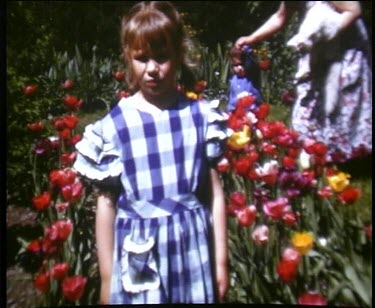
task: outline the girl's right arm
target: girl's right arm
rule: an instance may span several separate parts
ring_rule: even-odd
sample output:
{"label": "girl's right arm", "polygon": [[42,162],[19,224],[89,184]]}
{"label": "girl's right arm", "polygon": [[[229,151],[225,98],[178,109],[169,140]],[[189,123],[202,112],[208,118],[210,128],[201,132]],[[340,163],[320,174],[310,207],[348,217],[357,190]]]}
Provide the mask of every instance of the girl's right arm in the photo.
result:
{"label": "girl's right arm", "polygon": [[96,225],[96,238],[98,261],[100,275],[101,279],[100,298],[100,304],[109,304],[112,267],[112,263],[114,242],[114,231],[115,209],[113,197],[108,194],[103,193],[97,198]]}
{"label": "girl's right arm", "polygon": [[236,47],[240,49],[245,45],[255,44],[262,41],[283,28],[287,21],[289,17],[291,12],[289,12],[284,2],[282,2],[277,11],[261,26],[255,31],[251,34],[247,36],[243,36],[237,39],[235,43]]}

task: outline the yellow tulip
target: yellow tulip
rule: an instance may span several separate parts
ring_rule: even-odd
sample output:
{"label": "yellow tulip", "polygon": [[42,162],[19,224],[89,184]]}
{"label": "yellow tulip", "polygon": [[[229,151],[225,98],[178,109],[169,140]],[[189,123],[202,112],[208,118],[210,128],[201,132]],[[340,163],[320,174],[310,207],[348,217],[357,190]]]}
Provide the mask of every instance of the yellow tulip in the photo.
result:
{"label": "yellow tulip", "polygon": [[239,150],[241,149],[249,143],[250,139],[250,129],[248,125],[244,125],[242,131],[238,131],[234,132],[228,140],[227,142],[228,146],[235,150]]}
{"label": "yellow tulip", "polygon": [[300,253],[303,255],[305,255],[312,249],[314,241],[314,237],[311,233],[304,231],[302,232],[297,232],[293,235],[291,240],[294,248]]}
{"label": "yellow tulip", "polygon": [[350,175],[349,174],[342,172],[340,172],[336,174],[331,176],[327,176],[327,179],[328,183],[333,190],[337,192],[340,192],[344,190],[350,183],[349,179],[350,177]]}
{"label": "yellow tulip", "polygon": [[186,94],[187,97],[194,100],[198,99],[198,95],[195,93],[191,91],[187,91]]}

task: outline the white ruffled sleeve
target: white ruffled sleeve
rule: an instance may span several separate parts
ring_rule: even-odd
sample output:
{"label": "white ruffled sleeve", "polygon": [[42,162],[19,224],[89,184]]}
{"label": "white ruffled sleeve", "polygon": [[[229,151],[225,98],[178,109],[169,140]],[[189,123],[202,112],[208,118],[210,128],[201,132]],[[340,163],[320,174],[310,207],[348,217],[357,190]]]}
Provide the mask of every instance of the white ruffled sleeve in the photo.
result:
{"label": "white ruffled sleeve", "polygon": [[108,116],[88,126],[85,129],[82,140],[75,145],[78,152],[77,158],[73,166],[74,169],[87,178],[100,181],[109,177],[116,177],[121,174],[123,167],[120,151],[121,147],[116,134],[117,134],[112,120]]}
{"label": "white ruffled sleeve", "polygon": [[207,121],[206,142],[206,155],[208,160],[211,165],[215,165],[217,163],[224,153],[227,139],[230,135],[230,131],[227,124],[228,115],[219,109],[220,100],[213,100],[209,102],[209,109]]}

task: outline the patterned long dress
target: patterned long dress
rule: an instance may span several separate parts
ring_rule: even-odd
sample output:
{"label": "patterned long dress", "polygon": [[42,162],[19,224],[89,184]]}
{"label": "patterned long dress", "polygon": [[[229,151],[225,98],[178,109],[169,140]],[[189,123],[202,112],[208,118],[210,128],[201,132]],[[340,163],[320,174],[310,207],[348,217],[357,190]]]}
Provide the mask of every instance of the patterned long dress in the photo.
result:
{"label": "patterned long dress", "polygon": [[189,100],[181,95],[174,108],[164,110],[157,114],[138,109],[134,97],[123,99],[102,119],[86,127],[82,140],[76,146],[79,154],[74,166],[77,171],[91,179],[102,180],[106,178],[120,176],[123,189],[118,200],[115,224],[115,237],[111,291],[111,304],[204,303],[211,303],[215,301],[215,290],[213,280],[213,264],[211,226],[211,213],[207,203],[209,166],[221,155],[225,136],[224,119],[214,104]]}
{"label": "patterned long dress", "polygon": [[[372,70],[370,46],[366,29],[362,20],[358,19],[355,23],[339,34],[335,41],[335,47],[321,42],[314,48],[310,57],[310,63],[305,63],[309,58],[301,56],[298,69],[307,65],[311,68],[310,77],[297,81],[296,91],[297,97],[293,110],[291,122],[292,128],[299,132],[302,139],[311,138],[325,143],[328,147],[328,161],[343,162],[353,158],[367,155],[372,152]],[[331,76],[327,79],[328,70],[333,63],[339,63],[339,73],[333,77],[338,78],[338,87],[330,91],[337,91],[338,99],[333,111],[327,114],[324,107],[326,103],[325,98],[324,88],[330,81]],[[302,1],[301,17],[303,17],[306,12],[320,1]]]}

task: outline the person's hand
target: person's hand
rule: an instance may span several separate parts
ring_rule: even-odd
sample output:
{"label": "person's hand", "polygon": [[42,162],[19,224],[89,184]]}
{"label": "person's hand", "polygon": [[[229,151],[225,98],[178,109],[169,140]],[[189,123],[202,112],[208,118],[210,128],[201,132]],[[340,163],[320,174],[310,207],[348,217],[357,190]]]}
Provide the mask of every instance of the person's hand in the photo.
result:
{"label": "person's hand", "polygon": [[225,264],[221,265],[217,265],[216,272],[216,278],[218,293],[218,300],[220,304],[223,300],[228,289],[229,285],[228,274],[227,265]]}
{"label": "person's hand", "polygon": [[108,305],[110,301],[110,286],[111,282],[110,279],[107,279],[103,280],[102,278],[101,282],[100,293],[100,304],[103,305]]}
{"label": "person's hand", "polygon": [[247,39],[247,37],[245,36],[241,36],[243,37],[238,38],[235,43],[236,48],[241,49],[243,48],[243,46],[248,44]]}

